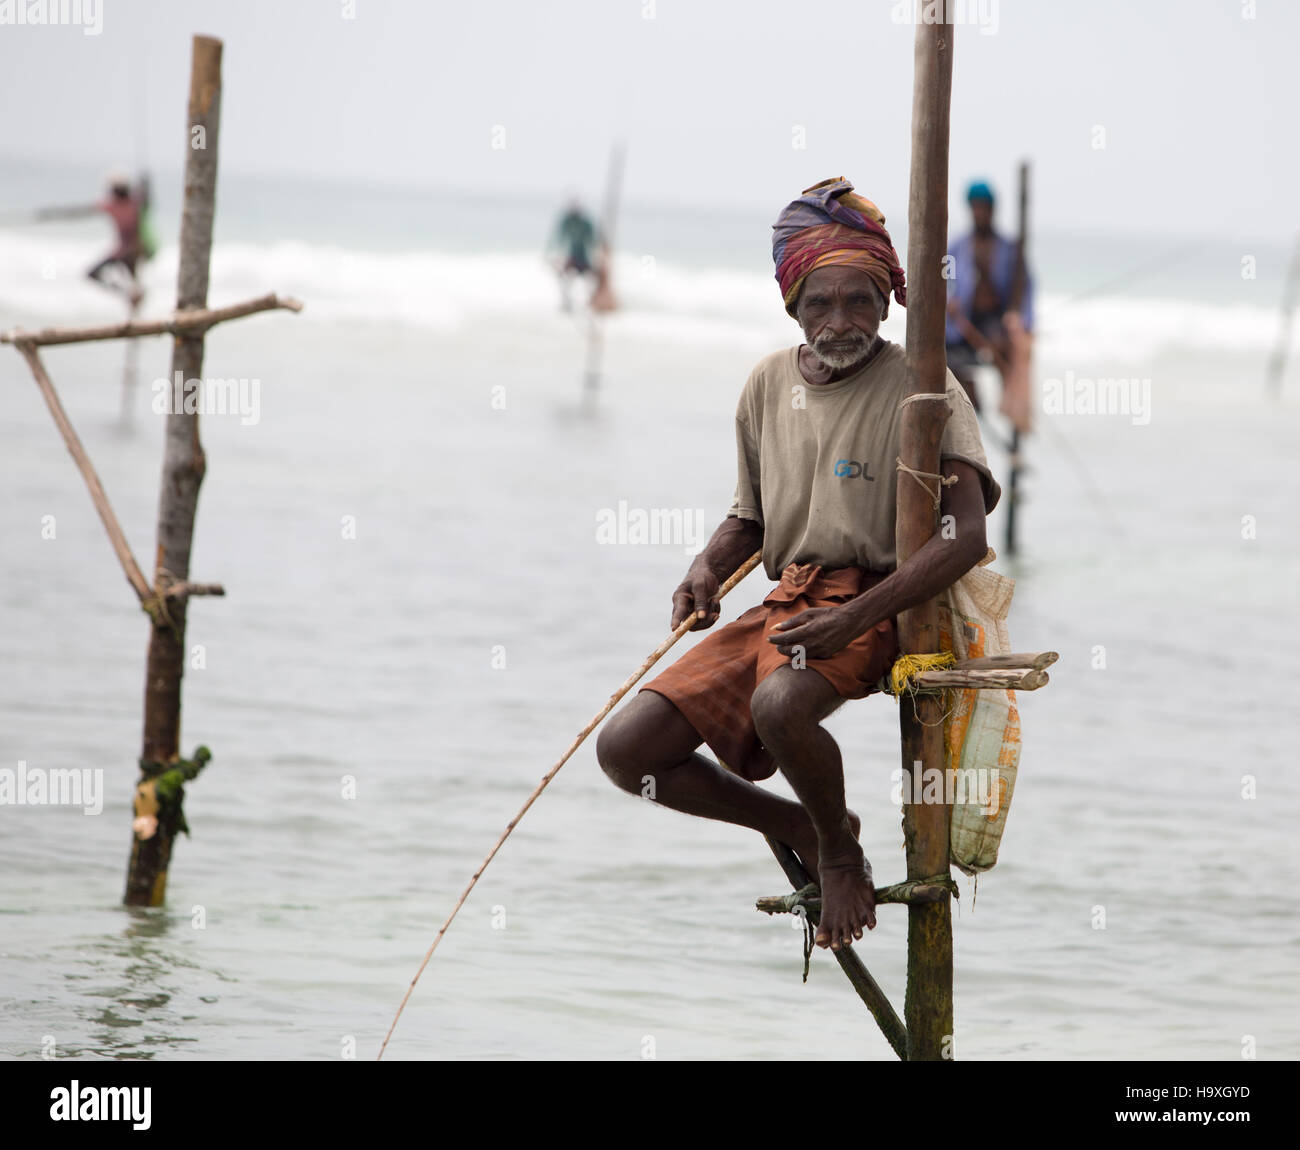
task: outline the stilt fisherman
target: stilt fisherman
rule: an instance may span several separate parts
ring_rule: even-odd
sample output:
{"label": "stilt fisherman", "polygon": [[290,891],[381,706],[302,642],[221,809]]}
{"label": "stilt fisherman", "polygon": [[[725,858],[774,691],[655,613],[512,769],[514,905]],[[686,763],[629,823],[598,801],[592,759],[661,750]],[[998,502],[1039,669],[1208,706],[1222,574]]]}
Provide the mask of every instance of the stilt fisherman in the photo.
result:
{"label": "stilt fisherman", "polygon": [[[987,465],[972,404],[950,371],[946,384],[951,416],[941,440],[941,529],[900,567],[895,560],[895,528],[901,403],[910,389],[904,349],[878,335],[891,297],[906,306],[904,274],[880,211],[841,177],[812,186],[783,210],[773,228],[773,257],[786,311],[801,327],[805,342],[768,355],[750,373],[735,414],[738,478],[731,509],[672,595],[672,626],[705,611],[693,630],[707,630],[719,619],[718,587],[761,546],[765,573],[777,584],[762,602],[702,641],[646,686],[604,727],[596,746],[600,765],[617,786],[682,812],[751,828],[789,845],[820,884],[823,903],[817,945],[839,950],[876,925],[872,871],[859,842],[859,819],[847,808],[841,750],[821,723],[847,700],[874,694],[899,653],[895,617],[949,587],[986,555],[985,518],[1001,495]],[[781,770],[799,801],[786,800],[758,784]],[[897,757],[893,744],[875,762],[882,792]],[[698,752],[703,743],[719,761]]]}

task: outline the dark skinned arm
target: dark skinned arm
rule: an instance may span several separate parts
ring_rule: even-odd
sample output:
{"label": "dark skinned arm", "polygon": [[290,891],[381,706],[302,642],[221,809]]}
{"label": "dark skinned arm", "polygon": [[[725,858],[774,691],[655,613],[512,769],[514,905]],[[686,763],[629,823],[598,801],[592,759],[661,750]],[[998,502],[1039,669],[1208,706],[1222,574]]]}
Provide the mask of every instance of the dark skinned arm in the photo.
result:
{"label": "dark skinned arm", "polygon": [[[957,483],[943,489],[940,516],[952,515],[954,522],[953,538],[944,538],[940,529],[916,553],[878,584],[847,603],[832,607],[811,609],[777,626],[768,637],[783,654],[791,655],[794,645],[802,646],[808,658],[824,658],[833,655],[886,618],[890,618],[937,595],[977,564],[987,552],[985,525],[986,516],[979,473],[970,465],[957,460],[944,460],[940,469],[945,476],[957,476]],[[914,481],[904,476],[899,482]]]}
{"label": "dark skinned arm", "polygon": [[720,615],[720,602],[717,597],[718,588],[763,544],[763,527],[753,520],[729,517],[719,525],[703,551],[695,558],[686,575],[673,594],[673,610],[671,627],[674,631],[692,611],[703,610],[707,615],[690,629],[696,631],[710,628]]}

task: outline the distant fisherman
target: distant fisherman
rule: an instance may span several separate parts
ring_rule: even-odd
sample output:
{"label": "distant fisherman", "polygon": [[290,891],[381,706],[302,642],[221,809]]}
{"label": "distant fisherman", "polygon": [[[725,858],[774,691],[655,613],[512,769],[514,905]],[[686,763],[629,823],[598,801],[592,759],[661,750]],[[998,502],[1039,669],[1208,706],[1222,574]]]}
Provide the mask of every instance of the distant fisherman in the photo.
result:
{"label": "distant fisherman", "polygon": [[[766,574],[780,583],[760,604],[704,640],[648,684],[604,729],[596,747],[601,767],[620,788],[683,812],[749,827],[789,845],[819,882],[823,900],[817,944],[839,950],[875,925],[875,893],[870,866],[858,841],[859,820],[847,809],[841,751],[821,723],[845,701],[871,695],[898,655],[895,616],[952,584],[986,555],[985,518],[1001,494],[988,469],[972,404],[950,372],[946,392],[952,412],[940,441],[941,469],[956,482],[944,488],[941,510],[952,529],[938,532],[900,567],[895,560],[895,528],[900,406],[910,387],[904,350],[878,335],[891,294],[905,306],[904,274],[879,210],[842,178],[815,185],[783,209],[774,227],[773,256],[786,310],[800,325],[807,343],[768,355],[751,372],[736,410],[738,481],[732,507],[673,595],[673,627],[697,610],[707,612],[693,630],[709,629],[719,616],[718,587],[761,545]],[[781,770],[800,800],[792,803],[755,784]],[[898,754],[894,745],[878,763],[882,785]],[[734,773],[696,752],[704,742]]]}
{"label": "distant fisherman", "polygon": [[1033,330],[1032,282],[1020,254],[1018,242],[994,231],[993,223],[995,199],[990,185],[979,180],[969,185],[967,196],[973,223],[973,232],[954,241],[949,247],[948,314],[945,337],[948,366],[978,409],[974,368],[983,362],[997,366],[1005,382],[1012,371],[1013,337]]}
{"label": "distant fisherman", "polygon": [[572,306],[569,296],[570,280],[574,277],[585,277],[595,273],[593,255],[597,242],[597,229],[576,198],[571,200],[556,224],[548,249],[560,281],[562,310],[569,311]]}
{"label": "distant fisherman", "polygon": [[[134,308],[144,296],[136,273],[139,261],[152,258],[155,248],[148,217],[150,196],[147,177],[142,176],[134,190],[127,175],[114,173],[107,178],[108,194],[104,200],[82,207],[46,209],[38,213],[38,218],[44,220],[80,217],[102,212],[111,219],[117,235],[117,242],[113,249],[87,272],[88,277],[111,290],[125,294]],[[118,273],[106,278],[108,272]]]}

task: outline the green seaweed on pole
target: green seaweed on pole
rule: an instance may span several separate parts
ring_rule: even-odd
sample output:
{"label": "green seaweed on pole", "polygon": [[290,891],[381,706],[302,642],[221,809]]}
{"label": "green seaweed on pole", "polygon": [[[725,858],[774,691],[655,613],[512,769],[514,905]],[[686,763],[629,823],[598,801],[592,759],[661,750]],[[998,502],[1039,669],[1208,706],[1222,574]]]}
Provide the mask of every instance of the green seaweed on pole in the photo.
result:
{"label": "green seaweed on pole", "polygon": [[137,796],[144,785],[152,782],[152,793],[156,798],[160,813],[165,812],[177,831],[190,835],[189,829],[183,813],[184,783],[194,780],[212,758],[210,750],[204,745],[199,745],[191,759],[181,759],[168,763],[139,761],[142,778],[137,787]]}

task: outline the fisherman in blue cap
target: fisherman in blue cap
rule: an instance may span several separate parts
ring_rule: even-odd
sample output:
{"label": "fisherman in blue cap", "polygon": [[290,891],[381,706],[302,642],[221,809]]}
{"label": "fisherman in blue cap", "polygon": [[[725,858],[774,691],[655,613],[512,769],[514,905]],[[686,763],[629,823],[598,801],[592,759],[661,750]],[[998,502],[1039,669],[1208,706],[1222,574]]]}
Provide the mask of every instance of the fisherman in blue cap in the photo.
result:
{"label": "fisherman in blue cap", "polygon": [[995,197],[989,183],[977,181],[970,184],[966,195],[973,219],[973,232],[954,241],[949,248],[947,339],[947,364],[979,410],[974,368],[982,364],[991,364],[999,368],[1005,380],[1011,369],[1012,352],[1008,321],[1018,321],[1025,334],[1033,330],[1032,283],[1016,240],[997,233],[993,226]]}

